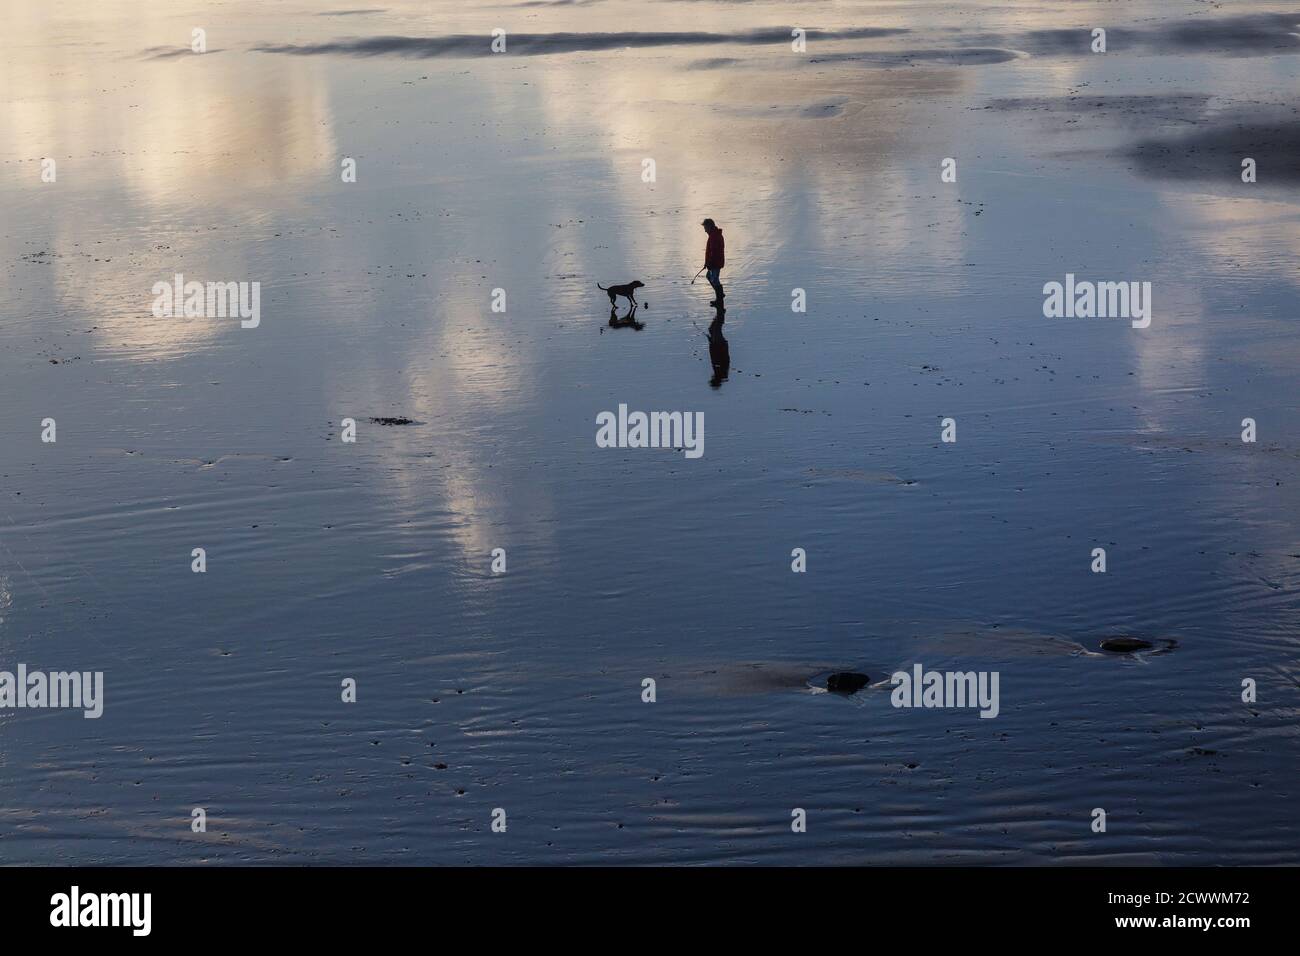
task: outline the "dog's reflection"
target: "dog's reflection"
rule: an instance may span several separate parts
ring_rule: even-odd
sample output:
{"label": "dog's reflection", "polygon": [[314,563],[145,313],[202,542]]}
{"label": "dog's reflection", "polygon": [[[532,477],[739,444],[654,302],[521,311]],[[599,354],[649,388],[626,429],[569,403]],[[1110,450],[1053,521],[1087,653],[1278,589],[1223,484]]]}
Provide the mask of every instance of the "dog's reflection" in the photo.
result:
{"label": "dog's reflection", "polygon": [[728,341],[722,333],[722,329],[725,318],[725,308],[718,307],[714,318],[708,330],[707,336],[710,360],[713,371],[709,384],[714,388],[719,388],[722,383],[728,379],[731,360]]}
{"label": "dog's reflection", "polygon": [[620,318],[617,313],[617,308],[612,308],[608,322],[609,328],[631,328],[637,331],[644,329],[644,323],[636,321],[637,306],[634,303],[629,309],[627,314]]}

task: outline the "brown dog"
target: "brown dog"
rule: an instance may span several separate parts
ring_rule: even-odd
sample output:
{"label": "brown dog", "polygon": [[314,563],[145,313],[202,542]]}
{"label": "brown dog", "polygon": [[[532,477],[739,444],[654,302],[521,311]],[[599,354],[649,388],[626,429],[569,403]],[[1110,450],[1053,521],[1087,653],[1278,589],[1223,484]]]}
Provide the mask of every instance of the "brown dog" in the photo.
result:
{"label": "brown dog", "polygon": [[607,293],[612,306],[616,306],[616,296],[622,296],[627,297],[633,306],[637,305],[635,297],[635,289],[643,287],[643,283],[638,280],[625,284],[613,286],[607,288],[598,284],[598,288]]}

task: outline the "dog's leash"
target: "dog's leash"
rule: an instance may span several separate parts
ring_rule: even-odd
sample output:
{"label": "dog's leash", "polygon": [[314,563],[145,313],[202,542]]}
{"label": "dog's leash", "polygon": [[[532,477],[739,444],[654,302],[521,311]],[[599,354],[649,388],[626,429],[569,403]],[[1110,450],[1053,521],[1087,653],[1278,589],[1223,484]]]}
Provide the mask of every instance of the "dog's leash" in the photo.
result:
{"label": "dog's leash", "polygon": [[699,276],[701,274],[708,268],[705,266],[698,272],[697,272],[696,276],[692,279],[690,284],[693,285],[696,280]]}

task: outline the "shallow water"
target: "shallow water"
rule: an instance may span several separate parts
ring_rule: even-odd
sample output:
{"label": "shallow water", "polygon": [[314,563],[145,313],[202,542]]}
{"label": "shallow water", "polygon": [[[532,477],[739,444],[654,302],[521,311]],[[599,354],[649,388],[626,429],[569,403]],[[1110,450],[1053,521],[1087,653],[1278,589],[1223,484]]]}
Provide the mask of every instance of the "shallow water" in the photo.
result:
{"label": "shallow water", "polygon": [[[106,708],[98,721],[64,710],[0,710],[0,863],[640,863],[1297,863],[1300,427],[1295,420],[1298,205],[1294,118],[1300,53],[1285,4],[1104,4],[694,3],[270,5],[241,1],[220,5],[19,4],[0,43],[0,241],[5,441],[0,446],[0,668],[103,670]],[[1000,672],[1001,713],[892,708],[886,679],[914,666]],[[1154,321],[1043,318],[1043,286],[1065,277],[1152,282]],[[180,272],[193,279],[261,281],[262,320],[154,318],[151,286]],[[595,417],[618,408],[704,412],[705,454],[595,446]],[[713,388],[702,260],[704,215],[726,233],[728,378]],[[640,328],[609,328],[604,283],[642,280]],[[1179,642],[1167,655],[1096,655],[1101,638],[1129,634]],[[851,698],[814,692],[815,678],[843,668],[868,672],[876,685]],[[1087,52],[1092,26],[1110,29],[1106,55]],[[1240,182],[1240,156],[1258,159],[1259,182]],[[192,27],[206,28],[209,53],[187,51]],[[807,53],[790,51],[790,27],[809,28]],[[508,30],[505,56],[486,52],[496,26]],[[939,182],[942,158],[958,159],[958,183]],[[207,573],[190,573],[191,548],[207,548]],[[208,833],[190,832],[191,808],[207,809]],[[808,573],[791,574],[791,549],[807,549]],[[1107,549],[1107,573],[1090,573],[1092,548]],[[340,182],[341,158],[357,159],[357,182]],[[344,417],[359,422],[356,444],[339,441]],[[57,158],[57,183],[41,183],[43,157]],[[57,443],[39,441],[43,418],[57,419]],[[794,807],[808,810],[808,832],[790,832]],[[1257,420],[1259,441],[1240,441],[1242,418]],[[940,442],[940,419],[952,416],[958,442]],[[507,550],[507,573],[491,573],[492,549]]]}

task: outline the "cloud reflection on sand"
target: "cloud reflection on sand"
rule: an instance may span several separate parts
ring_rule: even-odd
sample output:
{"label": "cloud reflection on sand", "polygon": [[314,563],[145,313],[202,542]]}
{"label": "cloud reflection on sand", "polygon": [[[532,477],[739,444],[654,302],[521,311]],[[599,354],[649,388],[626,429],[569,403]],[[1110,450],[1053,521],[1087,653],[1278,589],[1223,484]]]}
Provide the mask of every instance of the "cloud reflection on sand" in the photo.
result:
{"label": "cloud reflection on sand", "polygon": [[[1295,371],[1296,187],[1267,154],[1254,187],[1179,165],[1148,171],[1127,150],[1287,104],[1298,63],[1270,24],[1217,45],[1178,39],[1177,19],[1222,17],[1180,0],[1127,4],[698,3],[474,4],[399,0],[379,8],[73,0],[20,6],[21,37],[0,65],[12,109],[0,113],[0,265],[8,294],[1,361],[19,439],[0,446],[6,485],[0,600],[6,646],[116,662],[119,710],[106,740],[59,721],[6,720],[1,782],[17,815],[76,808],[5,845],[16,862],[368,861],[817,862],[986,862],[1294,862],[1294,714],[1284,706],[1240,707],[1237,674],[1261,674],[1261,700],[1287,700],[1295,639],[1296,426],[1287,403]],[[999,720],[920,725],[868,692],[853,706],[807,687],[812,672],[860,665],[875,680],[910,660],[1006,659],[1008,703]],[[646,408],[706,409],[710,448],[703,462],[594,448],[593,414],[626,399]],[[264,282],[262,326],[152,319],[149,285],[175,272]],[[1039,289],[1065,273],[1154,282],[1155,324],[1044,321]],[[135,805],[182,808],[212,787],[264,841],[145,840],[113,822]],[[702,255],[706,214],[728,235],[727,382],[718,389],[708,292],[688,282]],[[1121,788],[1129,811],[1159,807],[1161,828],[1091,842],[1070,809],[1097,779]],[[808,779],[840,820],[792,848],[761,823]],[[424,55],[429,37],[487,39],[499,24],[524,37],[557,33],[526,57]],[[1185,637],[1182,650],[1142,666],[1080,654],[1117,630]],[[642,332],[611,331],[597,282],[645,280]],[[466,807],[485,799],[536,813],[506,844],[466,824]],[[1073,51],[1099,12],[1134,55],[1095,57]],[[1226,745],[1240,776],[1169,758],[1190,745]],[[360,675],[359,723],[337,718],[338,679]],[[785,19],[815,15],[823,31],[796,57]],[[219,55],[179,55],[200,10]],[[1261,446],[1242,446],[1235,425],[1248,413],[1261,421]],[[1111,547],[1112,574],[1087,573],[1092,542]],[[656,674],[665,707],[642,707],[636,688]],[[58,416],[59,445],[37,445],[35,422]],[[959,417],[961,445],[940,446],[936,423]],[[209,546],[210,574],[188,573],[194,544]],[[61,159],[58,186],[39,183],[43,155]],[[793,545],[809,548],[811,574],[789,573]],[[341,417],[359,421],[357,445],[338,441]],[[340,182],[340,157],[359,158],[358,182]],[[505,579],[487,568],[493,547],[510,554]],[[942,158],[958,158],[957,183],[939,181]],[[594,34],[658,37],[626,48]],[[793,288],[808,291],[808,313],[791,311]],[[772,42],[734,42],[738,26]]]}

